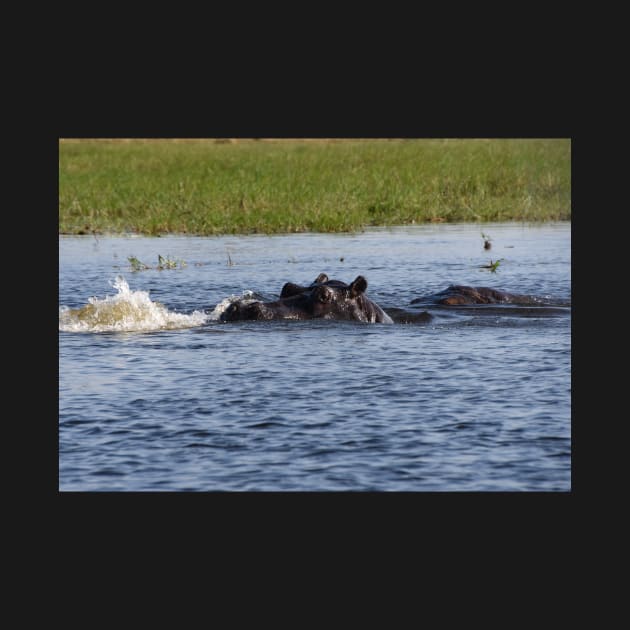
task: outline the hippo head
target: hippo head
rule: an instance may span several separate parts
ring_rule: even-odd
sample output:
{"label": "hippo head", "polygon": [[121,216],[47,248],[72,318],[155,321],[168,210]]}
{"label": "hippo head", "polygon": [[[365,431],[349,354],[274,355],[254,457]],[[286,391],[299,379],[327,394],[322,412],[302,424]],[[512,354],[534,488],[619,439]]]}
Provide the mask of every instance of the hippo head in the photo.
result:
{"label": "hippo head", "polygon": [[349,320],[391,323],[391,319],[381,308],[366,297],[367,281],[363,276],[358,276],[350,285],[337,280],[330,280],[326,274],[320,274],[312,284],[307,287],[287,282],[283,287],[279,299],[271,302],[248,302],[236,301],[229,306],[221,316],[221,321],[293,319],[297,320],[318,319]]}

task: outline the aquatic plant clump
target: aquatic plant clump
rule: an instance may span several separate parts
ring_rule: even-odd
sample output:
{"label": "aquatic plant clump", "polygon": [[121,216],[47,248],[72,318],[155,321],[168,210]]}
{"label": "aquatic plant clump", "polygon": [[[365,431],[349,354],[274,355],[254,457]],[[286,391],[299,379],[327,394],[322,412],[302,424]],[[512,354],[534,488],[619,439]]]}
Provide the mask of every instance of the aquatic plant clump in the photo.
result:
{"label": "aquatic plant clump", "polygon": [[152,269],[156,269],[161,271],[167,269],[176,269],[178,266],[182,268],[187,266],[185,261],[172,259],[168,255],[165,259],[162,255],[158,255],[158,265],[154,267],[147,265],[134,256],[129,256],[128,259],[131,267],[131,271],[137,272]]}

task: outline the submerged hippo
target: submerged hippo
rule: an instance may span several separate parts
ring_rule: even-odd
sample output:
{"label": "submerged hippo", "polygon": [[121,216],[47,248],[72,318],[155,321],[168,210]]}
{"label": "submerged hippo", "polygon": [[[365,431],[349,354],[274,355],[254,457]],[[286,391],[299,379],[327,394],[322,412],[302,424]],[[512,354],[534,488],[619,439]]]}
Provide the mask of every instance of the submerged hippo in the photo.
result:
{"label": "submerged hippo", "polygon": [[417,298],[412,300],[411,304],[425,304],[430,303],[444,305],[465,305],[488,304],[510,304],[529,305],[540,304],[540,299],[530,296],[513,294],[499,290],[487,287],[474,287],[459,285],[451,285],[446,289],[427,298]]}
{"label": "submerged hippo", "polygon": [[220,316],[221,321],[298,319],[299,320],[315,319],[352,320],[373,323],[393,323],[393,321],[382,308],[365,296],[368,281],[360,274],[350,285],[338,280],[331,280],[322,272],[311,285],[305,286],[289,283],[284,284],[279,300],[267,302],[258,301],[248,302],[241,300],[232,303]]}

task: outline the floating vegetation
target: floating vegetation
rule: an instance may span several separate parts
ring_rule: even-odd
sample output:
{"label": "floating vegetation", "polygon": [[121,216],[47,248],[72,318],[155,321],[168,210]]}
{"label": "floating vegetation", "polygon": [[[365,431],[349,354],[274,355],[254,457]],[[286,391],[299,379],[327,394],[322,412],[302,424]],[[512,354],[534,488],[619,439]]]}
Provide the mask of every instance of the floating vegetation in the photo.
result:
{"label": "floating vegetation", "polygon": [[161,270],[170,269],[174,269],[178,267],[182,268],[186,266],[186,262],[182,260],[171,259],[169,256],[165,257],[158,255],[158,264],[154,268],[142,262],[134,256],[130,256],[127,258],[131,266],[131,271],[141,271],[151,269]]}
{"label": "floating vegetation", "polygon": [[174,260],[169,258],[168,256],[165,258],[158,254],[158,264],[157,269],[161,270],[164,269],[172,269],[177,268],[178,264],[181,267],[185,267],[186,263],[182,260]]}
{"label": "floating vegetation", "polygon": [[140,271],[145,270],[150,268],[150,267],[146,265],[133,256],[128,256],[128,260],[131,266],[131,270],[135,272],[136,271]]}
{"label": "floating vegetation", "polygon": [[487,269],[493,273],[497,273],[496,272],[500,264],[504,259],[502,258],[495,261],[493,262],[491,258],[489,265],[483,265],[478,268],[482,269]]}

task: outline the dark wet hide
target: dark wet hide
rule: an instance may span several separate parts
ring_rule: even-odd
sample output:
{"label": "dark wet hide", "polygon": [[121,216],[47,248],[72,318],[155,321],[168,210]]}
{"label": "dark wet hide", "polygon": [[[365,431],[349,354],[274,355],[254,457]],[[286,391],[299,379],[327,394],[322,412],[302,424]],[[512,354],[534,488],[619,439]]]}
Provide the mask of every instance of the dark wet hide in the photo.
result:
{"label": "dark wet hide", "polygon": [[432,315],[424,309],[422,312],[406,310],[405,309],[392,307],[383,309],[390,317],[394,323],[401,324],[425,324],[430,322],[434,319]]}

